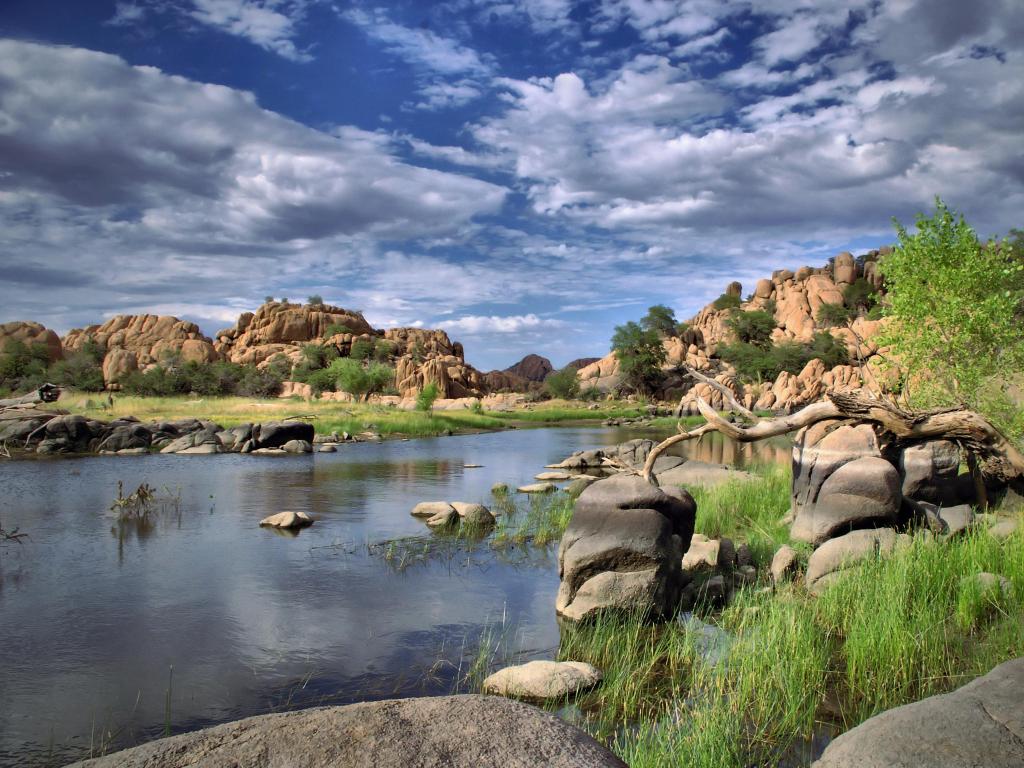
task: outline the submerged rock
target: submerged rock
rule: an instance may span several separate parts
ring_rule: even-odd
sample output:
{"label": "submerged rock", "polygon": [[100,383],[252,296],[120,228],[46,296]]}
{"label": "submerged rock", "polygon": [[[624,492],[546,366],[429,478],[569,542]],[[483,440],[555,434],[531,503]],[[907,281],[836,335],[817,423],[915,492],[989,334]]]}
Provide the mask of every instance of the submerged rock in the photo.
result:
{"label": "submerged rock", "polygon": [[1019,658],[1001,664],[985,675],[951,693],[935,696],[881,713],[833,740],[812,768],[980,768],[1020,768],[1024,763],[1024,659]]}
{"label": "submerged rock", "polygon": [[294,766],[304,768],[410,768],[414,766],[443,766],[451,768],[627,768],[623,762],[581,730],[533,706],[502,697],[474,695],[462,695],[371,702],[259,716],[156,741],[118,753],[76,764],[80,768],[154,768],[158,766],[244,766],[251,768]]}
{"label": "submerged rock", "polygon": [[548,493],[557,490],[556,486],[550,482],[537,482],[539,483],[528,484],[517,488],[517,491],[521,493]]}
{"label": "submerged rock", "polygon": [[271,527],[289,529],[293,529],[305,527],[312,525],[314,521],[307,513],[301,511],[297,512],[293,511],[284,511],[267,517],[261,520],[259,524],[262,527]]}
{"label": "submerged rock", "polygon": [[448,501],[435,501],[431,502],[421,502],[415,505],[411,512],[411,515],[424,518],[429,518],[441,513],[447,513],[454,510],[452,506]]}
{"label": "submerged rock", "polygon": [[602,679],[602,671],[591,665],[583,662],[563,661],[537,661],[505,668],[484,679],[483,689],[485,693],[535,700],[564,699],[596,686]]}
{"label": "submerged rock", "polygon": [[458,502],[452,502],[452,506],[460,517],[463,524],[478,527],[487,527],[495,524],[496,520],[494,516],[488,508],[481,504],[476,503]]}

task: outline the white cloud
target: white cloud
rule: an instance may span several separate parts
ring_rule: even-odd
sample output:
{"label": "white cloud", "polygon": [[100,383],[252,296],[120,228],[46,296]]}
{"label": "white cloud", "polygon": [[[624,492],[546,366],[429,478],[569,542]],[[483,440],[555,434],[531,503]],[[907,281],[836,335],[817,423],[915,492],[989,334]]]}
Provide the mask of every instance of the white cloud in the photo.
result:
{"label": "white cloud", "polygon": [[454,320],[441,322],[439,326],[447,331],[470,335],[495,334],[519,334],[525,331],[536,331],[562,328],[565,324],[562,320],[540,318],[534,313],[524,315],[504,316],[490,316],[468,315]]}
{"label": "white cloud", "polygon": [[114,16],[109,19],[106,24],[112,26],[130,26],[138,23],[144,19],[147,11],[144,7],[132,2],[117,2],[115,5],[115,11]]}
{"label": "white cloud", "polygon": [[193,9],[188,14],[198,22],[221,30],[229,34],[244,38],[264,49],[296,62],[310,61],[311,57],[307,52],[299,50],[295,45],[296,21],[302,18],[306,4],[305,0],[192,0]]}

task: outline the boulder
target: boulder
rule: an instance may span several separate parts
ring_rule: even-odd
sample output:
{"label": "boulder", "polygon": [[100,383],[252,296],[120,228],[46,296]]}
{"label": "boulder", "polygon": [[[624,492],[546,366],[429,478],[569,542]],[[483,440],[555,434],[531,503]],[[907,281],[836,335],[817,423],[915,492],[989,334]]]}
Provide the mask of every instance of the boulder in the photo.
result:
{"label": "boulder", "polygon": [[151,445],[152,434],[148,428],[138,423],[122,423],[111,428],[96,448],[97,452],[102,451],[120,451],[139,448],[146,449]]}
{"label": "boulder", "polygon": [[556,486],[550,482],[538,482],[517,487],[517,491],[521,493],[549,493],[557,490]]}
{"label": "boulder", "polygon": [[312,453],[312,447],[311,443],[305,440],[293,439],[284,443],[281,447],[285,452],[296,454]]}
{"label": "boulder", "polygon": [[306,527],[312,525],[314,521],[306,512],[285,511],[263,518],[258,524],[262,527],[271,527],[287,529],[292,529]]}
{"label": "boulder", "polygon": [[252,437],[256,448],[269,448],[282,447],[291,440],[301,440],[311,444],[315,435],[314,427],[310,423],[298,421],[284,421],[282,422],[269,422],[261,424],[257,424],[252,427]]}
{"label": "boulder", "polygon": [[55,332],[38,323],[30,321],[13,321],[0,324],[0,357],[1,359],[9,342],[20,342],[30,348],[39,345],[46,347],[48,359],[51,362],[62,359],[63,351],[61,341]]}
{"label": "boulder", "polygon": [[598,477],[590,475],[578,475],[564,488],[565,492],[571,496],[577,496],[593,483],[598,481]]}
{"label": "boulder", "polygon": [[808,589],[815,594],[820,594],[846,570],[857,566],[864,561],[879,556],[889,555],[898,545],[910,544],[911,538],[905,534],[898,534],[890,528],[876,529],[856,530],[826,542],[813,553],[809,559],[805,578]]}
{"label": "boulder", "polygon": [[998,520],[987,529],[989,534],[994,537],[1001,540],[1006,539],[1013,535],[1019,527],[1019,520],[1014,518],[1003,518]]}
{"label": "boulder", "polygon": [[951,693],[934,696],[878,714],[832,741],[812,768],[982,768],[1019,768],[1024,762],[1024,657],[1002,663],[985,675]]}
{"label": "boulder", "polygon": [[495,524],[496,521],[494,516],[488,508],[483,505],[478,503],[456,502],[452,502],[451,505],[459,516],[462,524],[478,527],[486,527]]}
{"label": "boulder", "polygon": [[960,462],[960,450],[956,444],[945,440],[933,440],[913,444],[906,447],[900,452],[898,464],[903,496],[940,505],[954,505],[960,500],[958,491],[959,485],[957,480]]}
{"label": "boulder", "polygon": [[559,574],[561,581],[556,602],[556,612],[566,619],[580,621],[608,609],[640,612],[654,616],[668,616],[676,609],[684,580],[681,564],[682,556],[692,537],[697,505],[685,490],[671,495],[635,475],[618,475],[595,482],[582,492],[577,501],[573,515],[559,546]]}
{"label": "boulder", "polygon": [[42,454],[65,453],[83,453],[89,451],[91,441],[102,433],[103,425],[99,422],[89,420],[80,415],[59,415],[47,421],[42,430],[42,438],[37,447],[37,452]]}
{"label": "boulder", "polygon": [[710,539],[702,534],[694,534],[691,539],[690,545],[682,559],[682,569],[689,572],[714,569],[718,566],[720,541],[714,539]]}
{"label": "boulder", "polygon": [[175,452],[175,455],[209,455],[223,453],[225,449],[218,443],[209,443],[204,443],[180,450]]}
{"label": "boulder", "polygon": [[551,699],[562,700],[596,686],[602,679],[602,671],[591,665],[583,662],[538,660],[502,669],[486,678],[483,683],[484,693],[538,701]]}
{"label": "boulder", "polygon": [[244,766],[251,768],[294,766],[304,768],[410,768],[414,766],[445,766],[451,768],[626,768],[624,763],[582,731],[555,716],[527,704],[498,696],[462,695],[371,702],[259,716],[156,741],[118,753],[76,764],[80,768],[153,768],[157,766]]}
{"label": "boulder", "polygon": [[446,501],[437,501],[435,502],[421,502],[415,505],[411,512],[413,516],[424,518],[430,518],[440,513],[446,514],[450,511],[454,511],[452,504]]}
{"label": "boulder", "polygon": [[223,430],[207,428],[201,428],[173,440],[165,445],[160,451],[162,454],[179,453],[204,444],[209,444],[219,448],[222,447],[216,433]]}
{"label": "boulder", "polygon": [[773,557],[770,567],[770,573],[774,583],[778,584],[784,581],[799,569],[799,556],[797,551],[788,545],[782,545],[776,552]]}
{"label": "boulder", "polygon": [[454,508],[449,505],[447,509],[438,512],[425,520],[427,526],[434,529],[446,529],[458,526],[460,519],[458,514]]}
{"label": "boulder", "polygon": [[563,481],[572,479],[573,476],[566,472],[558,471],[549,471],[545,472],[542,472],[535,475],[535,479],[539,481]]}

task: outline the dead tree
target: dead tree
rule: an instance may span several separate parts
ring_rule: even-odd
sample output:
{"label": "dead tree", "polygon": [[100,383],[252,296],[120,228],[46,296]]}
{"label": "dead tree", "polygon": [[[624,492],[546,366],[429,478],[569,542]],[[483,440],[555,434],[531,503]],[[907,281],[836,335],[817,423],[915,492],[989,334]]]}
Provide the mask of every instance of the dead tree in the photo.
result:
{"label": "dead tree", "polygon": [[906,410],[867,391],[827,392],[824,401],[811,404],[792,415],[762,419],[740,404],[728,387],[688,367],[690,376],[720,391],[731,409],[746,420],[747,424],[735,424],[725,419],[698,395],[695,402],[706,423],[687,432],[680,424],[679,432],[656,445],[650,452],[640,474],[649,481],[656,482],[653,470],[655,461],[671,446],[716,431],[739,442],[750,442],[790,433],[824,420],[849,420],[877,425],[900,441],[945,439],[957,443],[977,467],[981,480],[1024,489],[1024,456],[1021,449],[978,413],[962,408],[953,408],[918,412]]}

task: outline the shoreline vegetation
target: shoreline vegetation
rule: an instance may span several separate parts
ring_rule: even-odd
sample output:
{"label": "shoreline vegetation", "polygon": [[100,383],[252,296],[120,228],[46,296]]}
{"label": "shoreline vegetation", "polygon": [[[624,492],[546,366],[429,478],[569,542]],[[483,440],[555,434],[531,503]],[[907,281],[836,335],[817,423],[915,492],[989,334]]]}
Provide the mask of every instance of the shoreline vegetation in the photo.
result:
{"label": "shoreline vegetation", "polygon": [[386,438],[416,438],[545,425],[600,422],[610,419],[638,419],[646,414],[646,405],[619,400],[602,402],[595,411],[578,402],[554,400],[506,411],[472,410],[404,410],[391,406],[330,401],[308,401],[298,398],[260,399],[240,397],[188,397],[114,396],[112,407],[106,398],[90,393],[66,393],[55,405],[74,414],[105,421],[131,416],[143,422],[188,419],[209,420],[228,428],[242,424],[283,420],[289,417],[299,417],[312,423],[318,435],[347,432],[354,435],[371,432]]}

